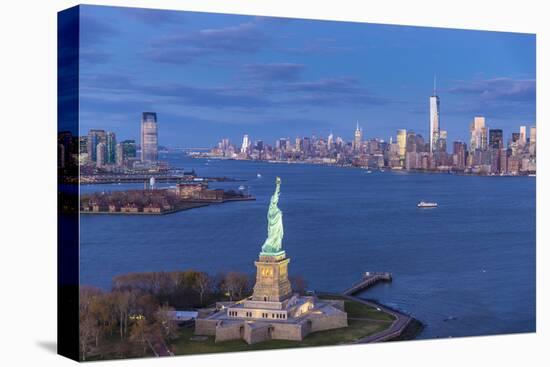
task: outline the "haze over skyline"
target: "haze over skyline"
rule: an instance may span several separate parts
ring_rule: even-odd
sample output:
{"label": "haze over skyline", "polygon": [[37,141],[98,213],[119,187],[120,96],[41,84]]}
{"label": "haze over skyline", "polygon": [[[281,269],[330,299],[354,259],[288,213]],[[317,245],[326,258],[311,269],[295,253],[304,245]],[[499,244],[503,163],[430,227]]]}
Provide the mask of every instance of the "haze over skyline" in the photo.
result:
{"label": "haze over skyline", "polygon": [[468,141],[470,123],[475,115],[485,116],[489,127],[503,129],[507,138],[522,125],[535,125],[535,35],[523,34],[293,19],[95,6],[81,6],[80,87],[80,115],[81,135],[93,128],[114,131],[120,139],[139,139],[140,113],[153,110],[158,113],[160,145],[210,147],[223,137],[228,137],[237,144],[245,132],[252,138],[272,142],[277,138],[315,135],[325,137],[331,132],[351,142],[357,120],[361,126],[365,138],[378,137],[386,140],[400,129],[413,130],[427,138],[429,126],[429,98],[433,89],[433,77],[437,74],[437,90],[441,100],[441,128],[448,131],[450,141],[459,140]]}

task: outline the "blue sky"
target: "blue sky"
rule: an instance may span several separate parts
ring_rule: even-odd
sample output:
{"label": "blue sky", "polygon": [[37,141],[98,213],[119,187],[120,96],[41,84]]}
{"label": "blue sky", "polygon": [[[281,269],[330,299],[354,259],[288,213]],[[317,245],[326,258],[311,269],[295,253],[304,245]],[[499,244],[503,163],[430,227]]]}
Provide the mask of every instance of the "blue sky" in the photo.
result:
{"label": "blue sky", "polygon": [[503,128],[506,138],[521,125],[535,125],[535,35],[339,22],[94,6],[81,6],[80,44],[80,98],[81,134],[93,127],[114,131],[119,139],[138,139],[141,111],[156,111],[159,123],[159,138],[162,145],[193,147],[210,147],[224,136],[239,144],[244,133],[271,143],[278,137],[326,136],[331,132],[350,141],[358,120],[366,136],[387,139],[401,127],[428,136],[428,99],[432,92],[434,74],[437,75],[437,88],[441,101],[441,128],[448,130],[450,141],[468,139],[468,124],[477,115],[486,116],[489,128]]}

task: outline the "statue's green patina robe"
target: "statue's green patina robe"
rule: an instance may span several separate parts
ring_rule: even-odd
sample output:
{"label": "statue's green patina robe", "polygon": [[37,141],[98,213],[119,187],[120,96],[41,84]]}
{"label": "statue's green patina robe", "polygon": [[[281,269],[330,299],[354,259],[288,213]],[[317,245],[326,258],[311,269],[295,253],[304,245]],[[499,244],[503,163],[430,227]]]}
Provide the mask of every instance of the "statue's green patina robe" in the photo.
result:
{"label": "statue's green patina robe", "polygon": [[282,251],[282,241],[284,233],[283,227],[282,212],[278,207],[281,179],[277,176],[276,183],[276,188],[274,193],[271,198],[269,209],[267,217],[268,221],[268,236],[262,247],[262,253],[267,254],[274,254]]}

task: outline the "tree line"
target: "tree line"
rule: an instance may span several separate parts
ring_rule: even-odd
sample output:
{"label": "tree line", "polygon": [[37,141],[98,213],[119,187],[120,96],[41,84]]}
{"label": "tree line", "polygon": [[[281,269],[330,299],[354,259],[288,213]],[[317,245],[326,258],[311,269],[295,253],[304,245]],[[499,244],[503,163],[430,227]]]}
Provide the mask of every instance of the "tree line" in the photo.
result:
{"label": "tree line", "polygon": [[[178,326],[170,314],[176,310],[191,310],[214,306],[215,302],[240,300],[251,295],[255,279],[246,273],[236,272],[219,273],[213,276],[196,270],[165,272],[131,273],[117,276],[113,279],[111,292],[88,286],[81,286],[79,303],[80,325],[80,354],[82,360],[92,359],[137,357],[154,354],[156,350],[167,345],[178,336]],[[304,293],[306,285],[305,281],[299,276],[290,279],[295,292]]]}

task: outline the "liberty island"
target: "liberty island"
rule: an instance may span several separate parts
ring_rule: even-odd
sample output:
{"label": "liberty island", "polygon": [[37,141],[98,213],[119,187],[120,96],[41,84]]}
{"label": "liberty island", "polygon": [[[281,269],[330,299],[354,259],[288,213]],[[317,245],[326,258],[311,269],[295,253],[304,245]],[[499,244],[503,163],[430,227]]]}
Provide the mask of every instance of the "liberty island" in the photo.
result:
{"label": "liberty island", "polygon": [[301,341],[309,334],[313,332],[348,327],[347,314],[344,309],[344,301],[340,299],[332,300],[320,300],[315,296],[302,296],[293,293],[288,277],[288,265],[290,261],[282,247],[283,231],[282,213],[278,206],[280,191],[281,179],[277,176],[275,193],[271,197],[268,215],[268,236],[261,249],[259,260],[254,263],[257,269],[256,283],[251,297],[234,303],[230,302],[218,303],[218,309],[205,317],[197,319],[195,325],[195,334],[215,336],[215,342],[239,339],[243,340],[250,344],[276,339],[285,340]]}

